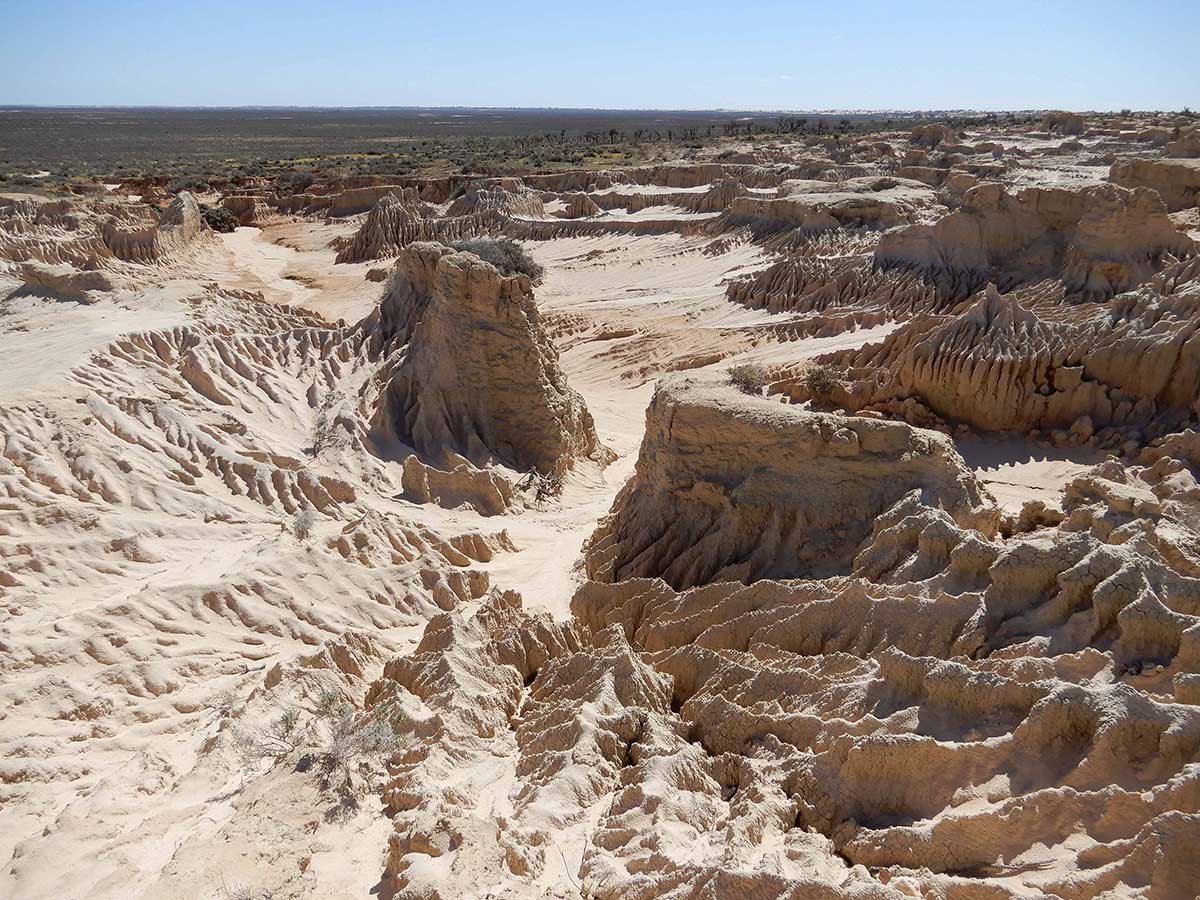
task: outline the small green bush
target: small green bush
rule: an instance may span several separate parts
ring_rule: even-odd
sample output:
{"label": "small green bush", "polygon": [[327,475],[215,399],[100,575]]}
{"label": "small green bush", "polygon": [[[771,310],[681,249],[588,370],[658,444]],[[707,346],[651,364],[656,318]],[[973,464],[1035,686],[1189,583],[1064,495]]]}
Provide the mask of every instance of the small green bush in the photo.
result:
{"label": "small green bush", "polygon": [[502,274],[509,275],[520,273],[529,277],[532,283],[539,284],[544,276],[544,269],[532,259],[520,244],[510,238],[477,238],[457,242],[452,245],[453,249],[473,253],[484,261],[494,265]]}
{"label": "small green bush", "polygon": [[303,171],[287,171],[279,175],[275,180],[276,193],[284,196],[302,193],[317,180],[312,173]]}
{"label": "small green bush", "polygon": [[805,386],[814,398],[824,402],[829,401],[838,382],[837,374],[833,368],[825,364],[817,363],[808,369],[803,376]]}
{"label": "small green bush", "polygon": [[728,368],[729,382],[745,394],[760,395],[767,383],[767,376],[763,367],[756,365],[744,364]]}
{"label": "small green bush", "polygon": [[202,209],[202,215],[205,221],[213,231],[220,233],[231,233],[238,227],[238,219],[229,210],[223,207],[210,207]]}
{"label": "small green bush", "polygon": [[311,536],[316,520],[316,513],[311,507],[307,507],[296,513],[291,522],[291,529],[296,538],[302,542],[308,541]]}

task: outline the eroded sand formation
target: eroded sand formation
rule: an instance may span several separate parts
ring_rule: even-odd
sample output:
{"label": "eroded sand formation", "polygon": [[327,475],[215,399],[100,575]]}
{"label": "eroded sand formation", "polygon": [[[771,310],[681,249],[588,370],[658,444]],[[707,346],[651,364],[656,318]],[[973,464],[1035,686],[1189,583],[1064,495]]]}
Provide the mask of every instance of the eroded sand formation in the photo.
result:
{"label": "eroded sand formation", "polygon": [[[507,177],[355,178],[317,182],[297,194],[246,178],[224,196],[192,196],[0,197],[0,823],[0,895],[25,898],[657,898],[1186,900],[1200,883],[1200,303],[1194,126],[1165,116],[1130,119],[1049,112],[1036,133],[984,121],[960,130],[936,124],[854,140],[828,133],[733,145],[646,168]],[[540,284],[448,244],[487,237],[518,238],[546,272]],[[224,205],[245,228],[215,236],[198,205]]]}
{"label": "eroded sand formation", "polygon": [[417,243],[406,248],[394,266],[386,294],[371,325],[377,326],[388,349],[379,402],[371,418],[371,436],[377,445],[401,444],[444,464],[464,459],[483,469],[495,461],[519,471],[561,476],[580,457],[603,458],[593,423],[581,397],[569,387],[559,366],[557,352],[542,328],[530,281],[526,275],[503,276],[472,253],[456,253],[443,245]]}

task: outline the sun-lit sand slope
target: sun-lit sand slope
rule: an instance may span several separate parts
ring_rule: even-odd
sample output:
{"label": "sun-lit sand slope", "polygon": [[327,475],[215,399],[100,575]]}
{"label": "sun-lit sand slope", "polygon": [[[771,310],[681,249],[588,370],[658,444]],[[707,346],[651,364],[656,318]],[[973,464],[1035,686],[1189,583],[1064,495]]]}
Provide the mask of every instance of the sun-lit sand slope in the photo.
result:
{"label": "sun-lit sand slope", "polygon": [[[1200,268],[1196,131],[1059,113],[1034,132],[930,126],[856,142],[828,134],[629,171],[319,183],[293,196],[250,178],[222,197],[181,194],[154,207],[124,194],[66,199],[0,194],[0,897],[19,898],[656,898],[1185,900],[1200,886]],[[545,273],[499,269],[456,241],[515,238]],[[243,227],[214,235],[199,204],[225,206]]]}

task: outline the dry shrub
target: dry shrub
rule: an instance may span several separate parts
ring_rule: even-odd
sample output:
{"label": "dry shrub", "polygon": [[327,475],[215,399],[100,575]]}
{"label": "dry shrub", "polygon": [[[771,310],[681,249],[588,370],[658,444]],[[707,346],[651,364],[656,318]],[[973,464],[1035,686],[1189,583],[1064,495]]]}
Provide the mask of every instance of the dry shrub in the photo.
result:
{"label": "dry shrub", "polygon": [[504,275],[525,274],[533,284],[539,284],[544,276],[544,269],[532,259],[520,244],[509,238],[478,238],[456,242],[452,245],[453,249],[473,253],[483,260],[495,266]]}
{"label": "dry shrub", "polygon": [[813,398],[823,402],[828,402],[832,397],[834,390],[839,383],[838,375],[834,368],[826,364],[818,363],[810,367],[803,376],[803,383]]}
{"label": "dry shrub", "polygon": [[762,366],[746,364],[730,367],[728,371],[729,381],[742,392],[751,395],[760,395],[768,382],[765,370]]}
{"label": "dry shrub", "polygon": [[293,533],[298,540],[305,542],[309,540],[316,520],[316,513],[311,507],[307,507],[299,512],[293,517],[291,529]]}
{"label": "dry shrub", "polygon": [[262,760],[269,760],[272,764],[297,754],[296,771],[313,773],[319,794],[332,803],[325,813],[330,822],[357,812],[362,797],[377,787],[383,763],[401,748],[401,742],[391,725],[388,707],[383,705],[371,712],[360,712],[336,690],[325,690],[317,697],[311,717],[303,718],[300,709],[288,707],[275,719],[258,728],[239,727],[233,730],[234,747],[245,770],[254,771]]}

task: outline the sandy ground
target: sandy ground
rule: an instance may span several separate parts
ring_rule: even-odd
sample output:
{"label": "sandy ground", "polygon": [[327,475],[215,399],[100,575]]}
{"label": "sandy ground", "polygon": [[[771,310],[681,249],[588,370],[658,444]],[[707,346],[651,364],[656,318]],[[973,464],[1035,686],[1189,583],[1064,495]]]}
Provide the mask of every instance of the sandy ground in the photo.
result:
{"label": "sandy ground", "polygon": [[335,252],[326,245],[333,234],[326,232],[316,239],[311,236],[316,227],[308,223],[290,223],[265,227],[239,227],[232,233],[220,235],[220,239],[231,256],[231,262],[227,270],[219,275],[217,282],[223,286],[262,292],[268,301],[296,306],[318,313],[328,320],[357,321],[379,303],[380,287],[364,281],[367,264],[334,266]]}
{"label": "sandy ground", "polygon": [[117,293],[95,304],[87,305],[42,296],[18,294],[7,298],[0,292],[0,354],[4,361],[0,369],[0,391],[7,400],[45,385],[52,395],[67,372],[90,354],[101,349],[116,337],[131,331],[172,327],[187,320],[187,311],[181,301],[198,290],[197,284],[184,282],[145,291]]}
{"label": "sandy ground", "polygon": [[[215,315],[184,300],[205,291],[205,280],[191,278],[85,305],[33,297],[9,298],[0,315],[0,396],[6,405],[41,398],[50,410],[27,417],[29,446],[53,445],[61,415],[78,450],[96,463],[79,467],[79,453],[23,462],[35,497],[0,506],[0,548],[40,600],[11,600],[0,621],[2,641],[17,654],[5,673],[0,741],[7,767],[0,780],[18,786],[0,808],[0,897],[230,897],[236,885],[260,883],[264,870],[303,873],[303,896],[362,897],[373,889],[390,823],[375,810],[364,810],[336,827],[309,831],[304,780],[273,770],[241,790],[245,775],[203,753],[224,727],[210,704],[219,690],[253,691],[271,665],[312,651],[347,628],[369,628],[390,653],[410,650],[425,618],[384,597],[387,585],[414,579],[417,566],[360,570],[322,549],[305,548],[286,535],[289,518],[237,495],[219,511],[154,467],[150,436],[132,425],[128,444],[98,447],[76,401],[103,383],[72,374],[122,334],[162,330]],[[634,469],[654,382],[664,371],[718,369],[736,362],[784,363],[882,339],[894,326],[779,344],[764,327],[785,319],[727,302],[724,283],[770,261],[750,243],[707,255],[699,238],[653,237],[611,236],[554,240],[530,248],[548,272],[537,296],[569,381],[585,398],[601,441],[617,458],[605,468],[581,463],[557,501],[500,518],[375,496],[371,506],[439,534],[506,531],[517,550],[478,564],[496,587],[520,590],[527,607],[563,618],[580,574],[580,548]],[[334,266],[328,231],[307,223],[238,229],[222,237],[212,276],[222,288],[259,291],[269,302],[303,307],[331,320],[356,321],[377,305],[383,288],[363,278],[369,266]],[[312,439],[296,377],[278,377],[295,396],[269,404],[253,381],[228,403],[233,423],[206,419],[200,431],[227,441],[216,454],[251,453],[251,437],[292,461]],[[1050,497],[1087,462],[1079,457],[1016,446],[964,445],[964,454],[1009,510],[1028,497]],[[64,486],[85,477],[134,485],[125,513],[94,512],[89,504],[68,504],[61,520],[29,520],[28,509],[84,490]],[[146,394],[146,406],[172,397],[171,384],[107,361],[87,377],[131,379],[119,392]],[[514,778],[511,759],[465,772],[463,777],[493,784],[480,803],[503,804]],[[560,852],[574,867],[600,807],[561,835]],[[113,684],[119,688],[115,726],[88,723]],[[552,855],[542,881],[562,882],[563,864]],[[319,523],[317,547],[345,523]],[[225,491],[218,477],[200,476],[212,497]]]}
{"label": "sandy ground", "polygon": [[1057,505],[1064,485],[1104,459],[1104,453],[1087,448],[1061,448],[1045,447],[1021,441],[972,441],[957,441],[958,450],[979,479],[991,492],[1005,511],[1016,515],[1029,500],[1039,500],[1051,506]]}

